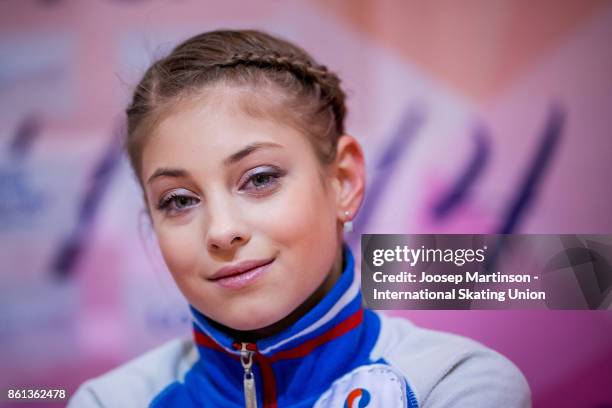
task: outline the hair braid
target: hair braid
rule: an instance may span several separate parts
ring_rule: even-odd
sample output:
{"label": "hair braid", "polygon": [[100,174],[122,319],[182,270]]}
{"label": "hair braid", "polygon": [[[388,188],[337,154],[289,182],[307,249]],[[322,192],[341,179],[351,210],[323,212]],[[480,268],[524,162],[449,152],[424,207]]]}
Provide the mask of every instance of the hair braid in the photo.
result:
{"label": "hair braid", "polygon": [[300,80],[319,88],[320,96],[326,102],[325,107],[331,106],[334,114],[336,129],[339,134],[344,133],[344,119],[346,112],[344,104],[345,95],[340,86],[340,79],[334,74],[330,72],[326,66],[317,64],[308,59],[299,58],[293,54],[282,55],[278,52],[258,53],[250,51],[242,53],[235,53],[225,60],[214,64],[219,67],[234,67],[238,65],[247,65],[265,68],[284,70],[291,73]]}
{"label": "hair braid", "polygon": [[263,32],[254,30],[218,30],[200,34],[188,39],[175,47],[170,54],[150,66],[135,89],[131,103],[126,110],[128,124],[125,145],[132,166],[140,181],[141,154],[149,134],[170,104],[184,96],[188,97],[206,91],[206,86],[224,82],[230,85],[247,85],[256,86],[273,83],[281,94],[277,100],[283,104],[283,120],[288,120],[309,136],[315,151],[322,163],[330,163],[335,156],[338,138],[343,134],[346,113],[345,94],[341,88],[338,76],[323,65],[318,64],[308,53],[295,44]]}

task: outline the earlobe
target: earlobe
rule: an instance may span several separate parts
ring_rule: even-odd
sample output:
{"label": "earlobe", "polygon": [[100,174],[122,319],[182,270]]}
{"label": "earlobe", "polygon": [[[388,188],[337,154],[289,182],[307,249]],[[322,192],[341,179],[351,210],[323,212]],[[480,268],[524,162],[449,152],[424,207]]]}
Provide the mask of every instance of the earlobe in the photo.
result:
{"label": "earlobe", "polygon": [[353,229],[353,223],[351,213],[350,215],[349,211],[345,211],[346,220],[342,222],[344,223],[343,224],[344,232],[351,232]]}

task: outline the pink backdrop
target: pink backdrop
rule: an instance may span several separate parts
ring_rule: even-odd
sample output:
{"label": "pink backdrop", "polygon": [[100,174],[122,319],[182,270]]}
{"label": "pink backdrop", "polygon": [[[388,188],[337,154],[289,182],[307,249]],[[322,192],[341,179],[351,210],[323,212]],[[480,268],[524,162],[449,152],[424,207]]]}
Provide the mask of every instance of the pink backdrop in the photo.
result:
{"label": "pink backdrop", "polygon": [[[190,335],[186,306],[166,271],[152,235],[141,213],[140,193],[119,150],[117,135],[131,90],[148,65],[182,39],[202,31],[223,27],[265,29],[294,40],[340,75],[349,96],[348,130],[362,142],[368,162],[368,196],[349,240],[357,253],[359,233],[508,232],[537,233],[612,233],[612,169],[612,3],[605,1],[349,1],[235,2],[139,0],[25,0],[0,3],[0,258],[0,388],[58,386],[73,392],[81,382],[177,335]],[[418,325],[468,335],[505,354],[523,370],[532,388],[535,406],[612,407],[612,314],[608,312],[476,311],[401,311]]]}

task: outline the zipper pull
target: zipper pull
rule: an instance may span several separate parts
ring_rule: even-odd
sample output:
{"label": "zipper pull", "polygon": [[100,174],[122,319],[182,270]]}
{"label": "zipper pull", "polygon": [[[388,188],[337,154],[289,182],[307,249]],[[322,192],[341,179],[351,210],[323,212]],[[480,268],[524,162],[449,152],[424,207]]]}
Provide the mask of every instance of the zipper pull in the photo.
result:
{"label": "zipper pull", "polygon": [[257,408],[257,402],[255,380],[252,370],[253,356],[254,352],[247,349],[247,343],[242,342],[241,347],[241,355],[240,359],[244,370],[244,376],[243,385],[246,408]]}

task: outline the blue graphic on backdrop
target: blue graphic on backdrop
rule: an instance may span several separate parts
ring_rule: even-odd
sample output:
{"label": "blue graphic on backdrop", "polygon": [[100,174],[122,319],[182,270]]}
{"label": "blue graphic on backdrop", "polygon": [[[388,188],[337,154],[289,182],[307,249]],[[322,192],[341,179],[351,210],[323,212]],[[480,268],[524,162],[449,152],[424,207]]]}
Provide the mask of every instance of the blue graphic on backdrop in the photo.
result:
{"label": "blue graphic on backdrop", "polygon": [[[499,228],[491,232],[499,234],[510,234],[516,230],[520,222],[525,216],[529,207],[537,197],[537,189],[543,182],[545,172],[550,166],[558,147],[566,119],[566,113],[559,103],[551,108],[543,130],[540,142],[522,181],[513,195],[513,199],[508,202],[507,209],[501,214]],[[353,230],[348,236],[349,244],[354,247],[358,241],[372,215],[377,207],[393,171],[397,166],[400,157],[405,160],[408,143],[414,139],[424,120],[423,113],[414,109],[408,109],[401,119],[400,123],[376,164],[374,178],[366,192],[363,207],[355,221]],[[472,157],[468,159],[465,169],[442,197],[431,209],[437,219],[447,218],[455,207],[466,199],[483,173],[489,160],[491,148],[490,143],[491,136],[483,124],[474,131],[475,148]],[[493,271],[498,258],[502,251],[504,244],[503,238],[492,247],[485,267],[486,271]]]}
{"label": "blue graphic on backdrop", "polygon": [[90,183],[85,193],[81,204],[76,227],[62,243],[54,260],[51,269],[53,274],[60,278],[65,278],[73,272],[76,263],[84,251],[88,244],[95,221],[95,217],[104,196],[108,192],[109,187],[123,154],[121,142],[124,137],[124,127],[120,126],[119,130],[111,139],[90,177]]}
{"label": "blue graphic on backdrop", "polygon": [[30,183],[28,172],[28,160],[32,145],[40,135],[41,123],[37,115],[29,115],[22,120],[15,133],[6,152],[6,158],[0,166],[0,230],[5,230],[13,228],[22,228],[26,225],[35,221],[37,216],[40,217],[46,205],[45,197],[41,191],[37,191]]}
{"label": "blue graphic on backdrop", "polygon": [[465,169],[460,175],[454,184],[445,195],[442,196],[438,203],[433,206],[432,211],[434,215],[437,219],[443,219],[447,216],[460,204],[467,198],[471,188],[474,186],[479,177],[483,172],[488,162],[490,154],[490,136],[488,130],[482,125],[477,127],[473,135],[474,145],[475,149],[472,157]]}

